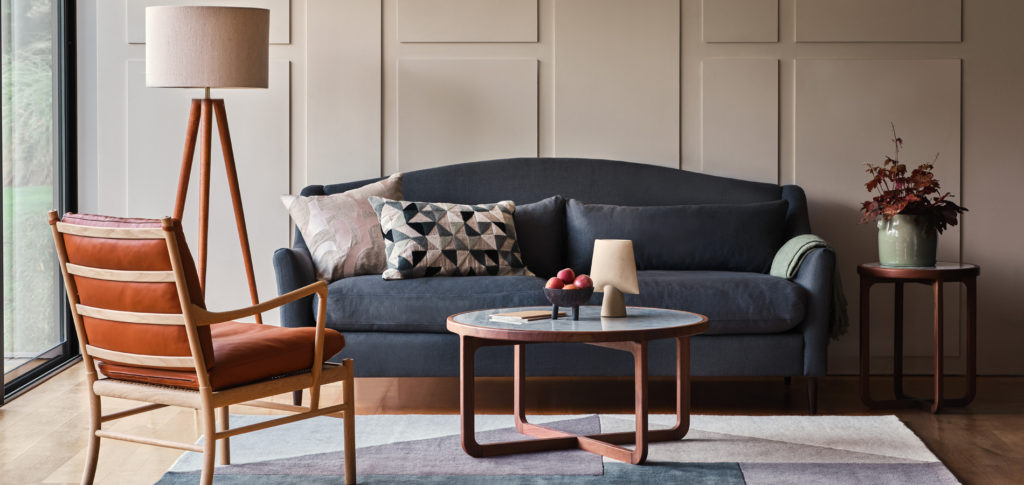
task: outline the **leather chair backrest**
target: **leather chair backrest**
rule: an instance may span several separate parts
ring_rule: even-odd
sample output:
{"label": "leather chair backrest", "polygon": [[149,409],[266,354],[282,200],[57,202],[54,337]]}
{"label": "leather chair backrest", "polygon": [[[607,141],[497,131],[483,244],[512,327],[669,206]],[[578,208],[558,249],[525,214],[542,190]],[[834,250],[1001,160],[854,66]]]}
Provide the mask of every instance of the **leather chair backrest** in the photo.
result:
{"label": "leather chair backrest", "polygon": [[[61,233],[67,253],[68,263],[100,269],[130,271],[172,271],[171,254],[165,239],[124,239],[84,236]],[[192,356],[185,326],[119,322],[83,316],[86,343],[95,347],[118,352],[159,356]],[[86,306],[109,310],[146,313],[179,314],[183,311],[176,284],[172,282],[131,282],[103,280],[73,275],[79,303]],[[83,214],[68,213],[63,218],[62,223],[83,226],[119,228],[162,228],[162,221],[154,219],[122,218]],[[193,259],[189,251],[179,221],[174,221],[173,228],[184,271],[188,295],[193,304],[205,308],[204,298]],[[215,364],[209,326],[198,327],[199,341],[208,370]]]}

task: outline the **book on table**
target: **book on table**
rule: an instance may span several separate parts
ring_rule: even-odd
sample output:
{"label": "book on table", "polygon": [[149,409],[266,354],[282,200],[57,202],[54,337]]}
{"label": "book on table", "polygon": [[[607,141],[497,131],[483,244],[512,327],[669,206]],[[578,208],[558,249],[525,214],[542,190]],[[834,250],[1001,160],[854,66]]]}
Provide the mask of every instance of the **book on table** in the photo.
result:
{"label": "book on table", "polygon": [[[525,311],[521,311],[500,313],[492,314],[489,319],[496,322],[517,324],[521,324],[539,320],[551,319],[552,312],[548,310],[529,310]],[[558,312],[558,316],[562,317],[566,316],[566,312]]]}

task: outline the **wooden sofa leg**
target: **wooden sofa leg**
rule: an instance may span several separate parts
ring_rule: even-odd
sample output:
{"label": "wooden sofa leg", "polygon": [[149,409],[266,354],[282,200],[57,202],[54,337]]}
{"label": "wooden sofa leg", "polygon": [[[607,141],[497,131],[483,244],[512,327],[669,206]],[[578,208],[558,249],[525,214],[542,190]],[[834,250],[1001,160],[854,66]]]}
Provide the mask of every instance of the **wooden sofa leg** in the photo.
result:
{"label": "wooden sofa leg", "polygon": [[807,386],[808,392],[809,415],[815,415],[817,412],[817,377],[812,376],[808,378]]}
{"label": "wooden sofa leg", "polygon": [[302,390],[295,390],[297,391],[293,391],[292,395],[293,405],[298,406],[302,406],[303,392]]}

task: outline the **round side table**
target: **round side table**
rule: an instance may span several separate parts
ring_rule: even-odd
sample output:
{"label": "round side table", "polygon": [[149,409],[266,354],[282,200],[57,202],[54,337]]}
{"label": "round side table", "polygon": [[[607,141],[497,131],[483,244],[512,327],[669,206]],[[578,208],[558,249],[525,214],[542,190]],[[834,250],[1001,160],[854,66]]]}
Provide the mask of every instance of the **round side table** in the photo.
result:
{"label": "round side table", "polygon": [[[976,390],[976,280],[981,270],[978,266],[970,264],[939,262],[933,267],[885,267],[876,262],[858,265],[860,279],[860,388],[862,401],[870,408],[922,406],[936,414],[943,406],[965,406],[973,400]],[[903,287],[904,283],[920,283],[932,286],[934,298],[934,397],[930,399],[917,399],[906,396],[902,390],[903,344]],[[878,283],[893,283],[895,288],[893,389],[896,399],[878,401],[871,398],[869,387],[870,373],[870,287]],[[967,310],[966,373],[967,389],[963,397],[952,399],[943,398],[943,284],[947,282],[962,282],[966,288]]]}

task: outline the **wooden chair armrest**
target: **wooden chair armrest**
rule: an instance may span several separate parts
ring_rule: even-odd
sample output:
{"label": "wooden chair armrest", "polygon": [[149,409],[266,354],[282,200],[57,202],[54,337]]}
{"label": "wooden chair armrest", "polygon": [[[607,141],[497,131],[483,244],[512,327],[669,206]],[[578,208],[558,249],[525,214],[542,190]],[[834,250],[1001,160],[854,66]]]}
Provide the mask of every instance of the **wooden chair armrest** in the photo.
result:
{"label": "wooden chair armrest", "polygon": [[196,324],[200,326],[232,321],[268,311],[312,294],[316,293],[323,303],[327,297],[327,283],[321,280],[259,304],[239,309],[221,312],[212,312],[194,305],[191,309],[192,317]]}

